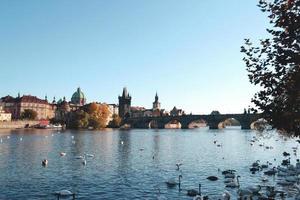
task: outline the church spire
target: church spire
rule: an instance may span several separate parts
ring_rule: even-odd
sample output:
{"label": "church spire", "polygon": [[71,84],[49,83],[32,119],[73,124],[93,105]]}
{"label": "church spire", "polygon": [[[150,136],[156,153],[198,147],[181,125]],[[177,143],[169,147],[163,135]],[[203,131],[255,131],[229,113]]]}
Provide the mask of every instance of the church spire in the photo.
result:
{"label": "church spire", "polygon": [[129,97],[128,90],[127,92],[127,87],[124,87],[123,90],[122,97],[126,97],[125,98]]}

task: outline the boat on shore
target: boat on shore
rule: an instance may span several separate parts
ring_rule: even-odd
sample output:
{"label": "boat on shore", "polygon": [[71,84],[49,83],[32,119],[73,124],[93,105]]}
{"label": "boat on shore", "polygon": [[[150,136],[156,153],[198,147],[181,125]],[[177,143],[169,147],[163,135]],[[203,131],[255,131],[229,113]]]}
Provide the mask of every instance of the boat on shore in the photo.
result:
{"label": "boat on shore", "polygon": [[48,125],[43,126],[39,125],[34,128],[41,129],[50,129],[59,130],[63,129],[63,126],[59,124],[57,125],[50,124]]}

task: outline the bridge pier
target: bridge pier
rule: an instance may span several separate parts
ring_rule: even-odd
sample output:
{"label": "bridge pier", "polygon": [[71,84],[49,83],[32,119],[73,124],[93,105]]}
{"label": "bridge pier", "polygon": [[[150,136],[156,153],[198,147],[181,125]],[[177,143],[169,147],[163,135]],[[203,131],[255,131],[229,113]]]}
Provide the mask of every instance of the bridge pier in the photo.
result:
{"label": "bridge pier", "polygon": [[208,122],[209,129],[219,129],[219,125],[218,127],[219,123],[217,122],[210,122],[209,124]]}
{"label": "bridge pier", "polygon": [[250,124],[246,123],[248,124],[241,124],[241,129],[246,130],[250,130],[251,128],[251,124],[249,123]]}

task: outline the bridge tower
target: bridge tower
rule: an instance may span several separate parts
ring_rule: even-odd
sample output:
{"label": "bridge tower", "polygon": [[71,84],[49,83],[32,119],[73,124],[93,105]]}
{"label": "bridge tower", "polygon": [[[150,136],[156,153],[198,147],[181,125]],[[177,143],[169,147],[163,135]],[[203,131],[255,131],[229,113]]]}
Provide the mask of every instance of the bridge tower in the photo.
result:
{"label": "bridge tower", "polygon": [[130,117],[131,111],[131,97],[128,92],[126,87],[124,87],[123,90],[122,96],[120,96],[118,97],[119,101],[119,116],[122,118],[126,118]]}
{"label": "bridge tower", "polygon": [[159,99],[157,92],[156,91],[155,100],[153,103],[153,110],[160,110],[161,105],[158,99]]}

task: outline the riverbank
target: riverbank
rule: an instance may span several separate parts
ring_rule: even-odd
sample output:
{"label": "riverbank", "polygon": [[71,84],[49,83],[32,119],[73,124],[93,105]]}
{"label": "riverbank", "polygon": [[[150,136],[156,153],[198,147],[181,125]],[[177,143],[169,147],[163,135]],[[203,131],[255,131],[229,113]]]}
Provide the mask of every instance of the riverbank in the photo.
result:
{"label": "riverbank", "polygon": [[0,129],[21,129],[23,128],[35,126],[39,124],[40,122],[41,121],[31,120],[18,120],[18,121],[2,122],[0,122]]}

